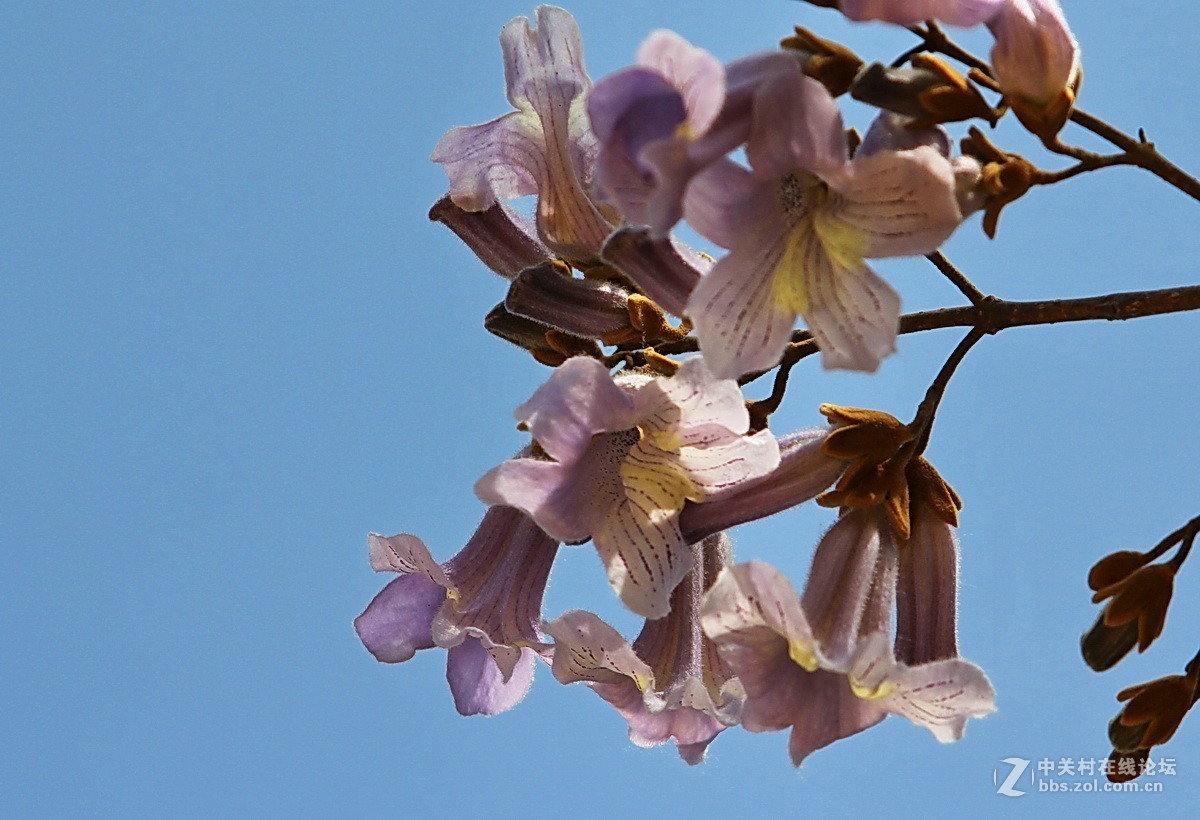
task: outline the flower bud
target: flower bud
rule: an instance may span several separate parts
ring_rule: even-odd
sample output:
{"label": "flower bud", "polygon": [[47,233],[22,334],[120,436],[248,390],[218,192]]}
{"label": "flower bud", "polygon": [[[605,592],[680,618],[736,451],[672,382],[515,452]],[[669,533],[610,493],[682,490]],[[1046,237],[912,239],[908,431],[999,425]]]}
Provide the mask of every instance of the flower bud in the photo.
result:
{"label": "flower bud", "polygon": [[505,300],[505,307],[510,312],[577,336],[596,338],[629,328],[628,293],[615,285],[573,277],[569,269],[560,263],[544,263],[524,269],[514,279]]}
{"label": "flower bud", "polygon": [[1027,129],[1044,140],[1052,140],[1062,128],[1070,114],[1082,78],[1078,44],[1070,30],[1057,0],[1010,0],[987,24],[997,39],[991,53],[992,63],[1002,91],[1017,117]]}
{"label": "flower bud", "polygon": [[1146,564],[1147,557],[1139,551],[1118,551],[1104,557],[1091,568],[1088,575],[1088,585],[1094,591],[1098,591],[1121,581]]}

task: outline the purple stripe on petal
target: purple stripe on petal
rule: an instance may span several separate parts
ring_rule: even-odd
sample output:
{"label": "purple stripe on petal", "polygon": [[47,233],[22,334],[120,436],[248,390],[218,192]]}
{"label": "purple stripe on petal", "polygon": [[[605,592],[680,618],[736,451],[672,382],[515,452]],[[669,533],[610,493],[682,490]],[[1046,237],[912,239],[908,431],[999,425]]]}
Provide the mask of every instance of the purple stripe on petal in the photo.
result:
{"label": "purple stripe on petal", "polygon": [[900,152],[885,152],[856,158],[851,166],[852,172],[838,188],[838,198],[829,211],[830,218],[840,220],[865,235],[866,245],[864,256],[874,258],[923,254],[933,251],[953,233],[963,218],[957,202],[954,165],[934,147],[924,146]]}
{"label": "purple stripe on petal", "polygon": [[769,368],[778,363],[790,338],[797,314],[779,307],[774,288],[775,271],[783,254],[784,226],[776,222],[760,229],[756,242],[747,242],[720,260],[708,274],[703,277],[691,295],[686,312],[693,321],[704,357],[713,373],[720,378],[736,378],[747,372]]}
{"label": "purple stripe on petal", "polygon": [[900,298],[893,289],[865,265],[856,268],[839,270],[824,252],[814,252],[805,271],[810,302],[804,318],[822,353],[822,364],[827,369],[837,368],[871,372],[877,370],[882,359],[894,352],[900,312]]}
{"label": "purple stripe on petal", "polygon": [[668,516],[654,507],[651,501],[631,492],[629,498],[618,504],[603,523],[603,528],[593,532],[593,541],[606,568],[609,580],[624,604],[634,612],[647,618],[661,618],[668,613],[671,592],[692,567],[691,555],[679,532],[677,515]]}
{"label": "purple stripe on petal", "polygon": [[529,400],[516,409],[516,418],[527,425],[532,435],[550,456],[563,463],[572,463],[581,456],[596,433],[622,430],[632,426],[633,402],[613,381],[606,368],[596,360],[586,357],[574,357],[556,369],[548,381],[538,388]]}

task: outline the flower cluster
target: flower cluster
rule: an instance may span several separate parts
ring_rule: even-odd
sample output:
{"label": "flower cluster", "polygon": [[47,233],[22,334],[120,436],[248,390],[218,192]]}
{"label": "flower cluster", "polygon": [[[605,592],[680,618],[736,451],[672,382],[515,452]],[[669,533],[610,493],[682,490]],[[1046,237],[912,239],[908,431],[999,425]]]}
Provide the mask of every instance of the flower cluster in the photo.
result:
{"label": "flower cluster", "polygon": [[[585,69],[580,31],[567,11],[545,5],[505,26],[500,36],[510,112],[488,123],[450,130],[432,152],[450,179],[450,192],[430,211],[508,283],[505,298],[487,317],[486,327],[555,371],[515,413],[531,440],[522,452],[482,475],[474,490],[489,509],[465,549],[441,565],[415,535],[369,536],[371,565],[397,574],[354,623],[363,643],[381,662],[397,663],[433,646],[448,649],[448,680],[461,714],[496,714],[521,701],[541,661],[560,683],[584,682],[623,716],[636,745],[674,741],[686,762],[698,763],[717,734],[737,724],[753,732],[789,728],[792,761],[899,713],[945,742],[960,738],[967,720],[994,710],[994,693],[983,671],[959,656],[956,636],[959,497],[923,457],[929,419],[907,425],[882,412],[823,405],[828,426],[776,436],[767,425],[772,407],[744,399],[739,382],[782,363],[797,344],[816,344],[825,367],[873,372],[896,347],[901,298],[867,261],[933,253],[973,211],[995,204],[997,169],[977,152],[956,155],[941,123],[1012,110],[1030,130],[1049,141],[1065,121],[1079,84],[1078,51],[1055,2],[1028,0],[844,1],[839,6],[850,19],[990,26],[1001,109],[985,103],[979,89],[932,55],[918,55],[910,69],[864,65],[851,51],[800,29],[780,47],[725,64],[669,30],[650,33],[631,66],[593,83]],[[839,513],[816,547],[802,593],[778,570],[762,562],[734,563],[728,529],[814,499]],[[646,623],[632,642],[591,612],[575,610],[545,620],[542,599],[559,545],[594,544],[616,597]],[[848,91],[881,109],[862,137],[846,129],[835,96]],[[681,220],[723,251],[716,259],[687,247],[671,234]],[[532,218],[505,202],[534,196]],[[1130,593],[1116,591],[1112,609],[1127,612]]]}

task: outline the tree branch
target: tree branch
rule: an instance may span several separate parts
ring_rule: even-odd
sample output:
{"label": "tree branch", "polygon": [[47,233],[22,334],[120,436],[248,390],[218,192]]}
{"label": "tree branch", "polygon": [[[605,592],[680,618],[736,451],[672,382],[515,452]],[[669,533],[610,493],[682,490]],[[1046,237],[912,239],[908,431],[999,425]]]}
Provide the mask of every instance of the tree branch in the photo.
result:
{"label": "tree branch", "polygon": [[[1072,122],[1104,139],[1125,152],[1129,160],[1122,162],[1107,162],[1106,165],[1129,164],[1143,168],[1194,199],[1200,202],[1200,181],[1161,155],[1140,129],[1136,139],[1098,117],[1075,107],[1069,117]],[[994,79],[995,75],[990,64],[954,43],[935,23],[927,26],[913,26],[908,29],[921,39],[924,47],[930,51],[943,54]],[[1102,156],[1075,147],[1052,143],[1045,146],[1050,150],[1094,163]],[[1104,164],[1095,163],[1094,167],[1104,167]]]}

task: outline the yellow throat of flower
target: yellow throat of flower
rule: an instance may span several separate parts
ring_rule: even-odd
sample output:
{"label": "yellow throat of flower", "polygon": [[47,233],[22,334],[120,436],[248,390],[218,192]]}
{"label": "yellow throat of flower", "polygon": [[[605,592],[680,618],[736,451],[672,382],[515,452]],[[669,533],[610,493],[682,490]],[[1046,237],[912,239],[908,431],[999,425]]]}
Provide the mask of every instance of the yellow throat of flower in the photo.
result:
{"label": "yellow throat of flower", "polygon": [[848,680],[852,691],[858,698],[866,700],[876,700],[884,698],[895,692],[898,687],[896,683],[886,680],[881,681],[873,685],[866,685],[851,675]]}
{"label": "yellow throat of flower", "polygon": [[828,264],[834,275],[861,267],[868,243],[865,233],[837,217],[832,206],[837,203],[837,195],[813,174],[789,174],[780,184],[780,202],[785,212],[797,218],[784,241],[784,249],[773,275],[773,296],[781,309],[803,314],[808,310],[810,302],[809,282],[815,268]]}

